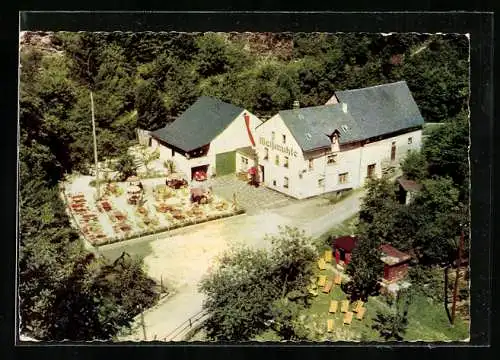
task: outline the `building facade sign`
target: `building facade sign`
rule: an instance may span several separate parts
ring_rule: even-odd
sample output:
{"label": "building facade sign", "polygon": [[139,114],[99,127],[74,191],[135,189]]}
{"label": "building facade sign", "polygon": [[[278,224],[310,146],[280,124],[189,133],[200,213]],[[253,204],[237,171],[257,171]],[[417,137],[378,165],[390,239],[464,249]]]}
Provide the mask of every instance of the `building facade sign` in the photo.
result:
{"label": "building facade sign", "polygon": [[278,144],[276,144],[272,141],[266,140],[265,138],[261,137],[259,139],[259,143],[264,146],[265,146],[274,150],[276,150],[294,157],[297,157],[298,153],[297,151],[296,151],[292,148],[291,147]]}

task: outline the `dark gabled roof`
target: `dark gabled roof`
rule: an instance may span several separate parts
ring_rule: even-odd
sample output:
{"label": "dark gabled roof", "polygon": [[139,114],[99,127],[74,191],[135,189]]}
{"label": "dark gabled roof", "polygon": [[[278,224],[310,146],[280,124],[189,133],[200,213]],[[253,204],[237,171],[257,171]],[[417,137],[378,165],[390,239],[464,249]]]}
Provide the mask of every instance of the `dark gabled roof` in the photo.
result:
{"label": "dark gabled roof", "polygon": [[185,151],[190,151],[208,144],[218,135],[227,128],[238,115],[245,110],[212,97],[202,96],[174,121],[163,128],[152,132],[152,136]]}
{"label": "dark gabled roof", "polygon": [[335,104],[331,105],[327,105],[280,111],[279,114],[304,152],[324,147],[330,146],[331,142],[330,137],[334,131],[338,130],[340,134],[339,142],[344,143],[359,140],[362,133],[357,123],[349,113],[344,113],[340,104]]}
{"label": "dark gabled roof", "polygon": [[424,121],[407,85],[405,81],[397,82],[359,89],[340,91],[334,92],[340,103],[347,103],[348,111],[356,120],[363,131],[363,138],[367,139],[389,133],[423,125]]}

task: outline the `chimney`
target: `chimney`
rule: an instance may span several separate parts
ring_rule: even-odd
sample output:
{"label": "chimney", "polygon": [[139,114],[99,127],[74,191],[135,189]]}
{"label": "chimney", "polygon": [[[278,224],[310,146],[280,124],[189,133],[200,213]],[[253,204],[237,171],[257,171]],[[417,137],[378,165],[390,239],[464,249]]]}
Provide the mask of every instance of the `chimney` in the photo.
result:
{"label": "chimney", "polygon": [[295,100],[293,103],[293,109],[295,109],[295,110],[300,108],[300,104],[298,100]]}
{"label": "chimney", "polygon": [[347,110],[348,106],[347,108],[347,103],[342,103],[342,111],[345,113],[347,113]]}

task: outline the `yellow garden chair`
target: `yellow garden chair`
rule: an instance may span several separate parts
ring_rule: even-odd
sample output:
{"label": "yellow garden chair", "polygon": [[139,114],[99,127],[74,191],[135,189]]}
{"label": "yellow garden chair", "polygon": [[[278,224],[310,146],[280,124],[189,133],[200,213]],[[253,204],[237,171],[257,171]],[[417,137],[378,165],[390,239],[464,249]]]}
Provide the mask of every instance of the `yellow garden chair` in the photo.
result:
{"label": "yellow garden chair", "polygon": [[336,313],[338,308],[338,301],[336,300],[331,300],[330,302],[329,313]]}
{"label": "yellow garden chair", "polygon": [[365,314],[366,310],[366,308],[365,307],[361,307],[360,309],[359,307],[357,314],[356,313],[356,317],[358,320],[362,320]]}
{"label": "yellow garden chair", "polygon": [[347,313],[349,310],[349,301],[347,300],[342,300],[341,303],[341,312],[343,313]]}
{"label": "yellow garden chair", "polygon": [[332,319],[328,319],[327,322],[327,330],[328,332],[332,332],[334,328],[334,320]]}
{"label": "yellow garden chair", "polygon": [[343,322],[344,326],[345,324],[350,325],[352,321],[353,316],[353,312],[346,312],[344,316]]}

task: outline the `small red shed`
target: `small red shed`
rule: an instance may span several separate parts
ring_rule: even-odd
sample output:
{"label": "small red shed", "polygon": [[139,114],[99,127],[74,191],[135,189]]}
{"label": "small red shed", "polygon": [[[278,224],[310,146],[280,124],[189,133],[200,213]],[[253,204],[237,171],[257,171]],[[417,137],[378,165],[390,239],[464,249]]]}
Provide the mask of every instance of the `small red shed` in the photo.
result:
{"label": "small red shed", "polygon": [[407,254],[398,250],[392,246],[387,244],[383,244],[380,248],[382,255],[381,259],[384,264],[384,274],[383,279],[388,282],[394,282],[402,279],[407,276],[408,270],[408,264],[411,257]]}
{"label": "small red shed", "polygon": [[355,248],[358,240],[356,236],[341,236],[343,237],[336,238],[333,242],[333,246],[336,263],[342,265],[346,265],[350,262],[353,249]]}

